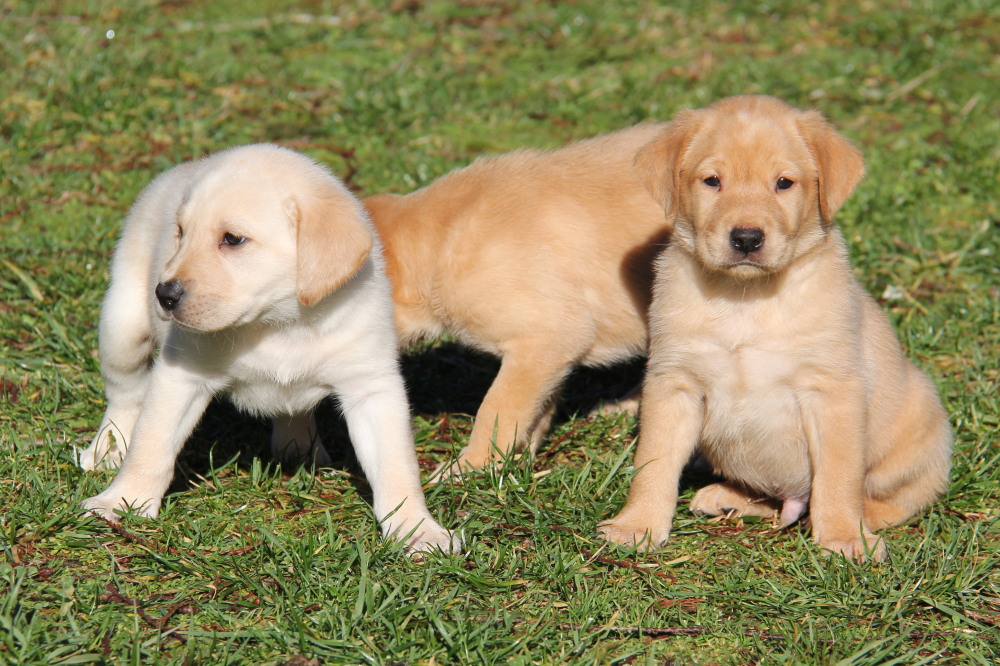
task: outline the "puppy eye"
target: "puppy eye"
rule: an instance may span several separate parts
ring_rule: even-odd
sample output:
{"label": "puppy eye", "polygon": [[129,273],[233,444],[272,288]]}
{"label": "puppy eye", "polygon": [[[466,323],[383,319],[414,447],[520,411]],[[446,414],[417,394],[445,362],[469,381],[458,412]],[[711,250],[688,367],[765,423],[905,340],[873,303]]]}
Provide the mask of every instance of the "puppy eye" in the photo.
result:
{"label": "puppy eye", "polygon": [[785,177],[780,177],[776,183],[776,188],[779,190],[786,190],[790,188],[794,185],[794,181]]}
{"label": "puppy eye", "polygon": [[710,176],[702,180],[704,184],[709,187],[716,188],[720,186],[720,179],[716,176]]}
{"label": "puppy eye", "polygon": [[237,246],[243,244],[247,240],[245,237],[235,234],[227,232],[223,235],[222,243],[223,245],[232,246]]}

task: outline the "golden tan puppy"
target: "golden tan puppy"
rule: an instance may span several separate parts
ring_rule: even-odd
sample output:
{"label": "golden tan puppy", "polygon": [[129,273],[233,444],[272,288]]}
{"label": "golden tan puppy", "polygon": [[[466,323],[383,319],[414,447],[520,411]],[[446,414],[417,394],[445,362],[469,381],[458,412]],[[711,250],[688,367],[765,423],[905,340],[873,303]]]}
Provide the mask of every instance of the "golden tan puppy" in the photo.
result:
{"label": "golden tan puppy", "polygon": [[375,514],[387,536],[405,540],[412,549],[459,549],[458,539],[435,523],[425,505],[410,428],[409,410],[398,366],[390,293],[377,238],[359,202],[328,172],[301,154],[272,145],[260,144],[236,148],[169,170],[145,189],[130,213],[112,263],[112,278],[100,319],[100,353],[108,400],[107,412],[92,444],[78,457],[81,467],[120,467],[118,475],[105,491],[84,501],[87,509],[112,521],[127,508],[155,518],[174,471],[175,458],[214,395],[225,395],[241,409],[273,418],[272,450],[281,457],[295,460],[311,456],[318,464],[330,460],[317,437],[312,410],[324,398],[335,395],[344,413],[356,454],[372,488]]}
{"label": "golden tan puppy", "polygon": [[659,138],[637,153],[636,171],[675,226],[671,246],[657,259],[653,301],[650,311],[650,350],[640,412],[641,431],[635,458],[636,473],[624,510],[599,528],[608,541],[655,547],[667,542],[677,501],[679,474],[698,446],[726,482],[701,489],[692,500],[693,511],[714,516],[734,509],[742,515],[771,515],[775,501],[785,503],[781,523],[794,522],[809,504],[813,538],[822,548],[857,559],[885,557],[884,543],[872,531],[902,522],[936,499],[946,489],[951,447],[950,426],[931,381],[905,358],[886,316],[853,276],[842,236],[832,217],[863,176],[862,155],[815,112],[801,112],[772,97],[751,96],[728,98],[705,109],[682,113]]}
{"label": "golden tan puppy", "polygon": [[363,200],[383,240],[393,292],[397,330],[404,344],[449,331],[466,344],[502,358],[501,368],[478,411],[468,446],[462,452],[453,472],[484,466],[500,453],[527,446],[534,453],[548,428],[560,384],[575,365],[608,365],[646,352],[646,313],[650,297],[653,257],[670,235],[661,211],[634,175],[631,157],[662,130],[662,125],[641,125],[551,151],[524,150],[480,160],[408,195],[376,195]]}

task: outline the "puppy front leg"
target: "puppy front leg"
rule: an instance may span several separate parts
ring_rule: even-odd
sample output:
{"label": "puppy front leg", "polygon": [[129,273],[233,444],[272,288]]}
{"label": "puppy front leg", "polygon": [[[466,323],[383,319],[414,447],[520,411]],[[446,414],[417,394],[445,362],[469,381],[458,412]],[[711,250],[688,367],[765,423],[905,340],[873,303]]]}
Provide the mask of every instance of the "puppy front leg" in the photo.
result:
{"label": "puppy front leg", "polygon": [[668,541],[678,498],[678,485],[682,470],[693,454],[698,444],[704,421],[704,409],[702,398],[672,382],[668,383],[654,376],[649,376],[644,387],[640,409],[640,432],[634,463],[636,470],[625,506],[618,515],[598,526],[599,533],[605,540],[626,545],[635,545],[649,551],[664,544]]}
{"label": "puppy front leg", "polygon": [[462,547],[460,538],[440,526],[432,517],[427,509],[420,479],[420,473],[412,437],[408,405],[401,379],[384,377],[376,387],[362,381],[353,387],[339,387],[338,395],[357,458],[373,491],[374,512],[384,535],[397,540],[406,539],[406,546],[418,551],[439,550],[458,553]]}
{"label": "puppy front leg", "polygon": [[844,555],[855,560],[864,560],[868,556],[877,561],[885,560],[885,543],[864,524],[864,509],[866,462],[865,439],[867,435],[864,390],[859,386],[841,386],[834,392],[809,391],[802,394],[800,401],[812,472],[810,515],[814,541],[826,550]]}
{"label": "puppy front leg", "polygon": [[201,417],[211,398],[211,393],[204,380],[175,365],[163,362],[162,357],[154,366],[146,395],[130,442],[118,474],[105,491],[84,501],[83,508],[112,521],[117,521],[119,513],[131,509],[140,515],[156,518],[158,514],[162,500],[172,478],[177,455]]}

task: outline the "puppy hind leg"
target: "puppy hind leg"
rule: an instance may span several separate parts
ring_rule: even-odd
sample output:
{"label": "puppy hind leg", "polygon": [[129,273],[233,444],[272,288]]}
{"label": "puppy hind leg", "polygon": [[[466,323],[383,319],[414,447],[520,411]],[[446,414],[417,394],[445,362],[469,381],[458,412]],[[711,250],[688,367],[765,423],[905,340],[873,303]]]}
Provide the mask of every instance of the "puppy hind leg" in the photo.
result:
{"label": "puppy hind leg", "polygon": [[286,465],[296,465],[307,464],[317,467],[329,466],[332,461],[318,434],[314,413],[311,411],[307,413],[275,416],[272,420],[271,450],[275,459]]}
{"label": "puppy hind leg", "polygon": [[947,416],[932,385],[916,368],[912,368],[912,379],[904,403],[905,407],[894,418],[890,428],[888,453],[869,470],[865,482],[865,523],[873,530],[903,523],[934,502],[947,489],[952,445],[952,435]]}
{"label": "puppy hind leg", "polygon": [[512,350],[505,354],[497,377],[489,389],[477,414],[468,445],[461,453],[456,464],[457,472],[480,468],[501,456],[524,447],[528,442],[535,450],[544,436],[551,414],[547,410],[552,402],[554,393],[573,367],[573,360],[555,359],[545,353],[549,350]]}
{"label": "puppy hind leg", "polygon": [[535,424],[530,433],[528,441],[528,450],[532,456],[536,455],[549,430],[557,408],[557,400],[554,394],[548,402]]}
{"label": "puppy hind leg", "polygon": [[866,484],[868,491],[864,501],[864,514],[865,524],[869,529],[876,530],[901,524],[909,519],[934,502],[947,488],[948,466],[932,460],[914,475],[901,483],[899,478],[887,479],[882,465],[869,475]]}
{"label": "puppy hind leg", "polygon": [[[753,516],[769,520],[780,514],[783,522],[784,516],[781,503],[771,498],[763,497],[759,494],[751,492],[736,484],[728,482],[721,482],[706,486],[698,490],[692,500],[690,506],[691,511],[697,514],[707,516],[718,516],[732,513],[737,517]],[[791,522],[799,518],[798,514]]]}
{"label": "puppy hind leg", "polygon": [[113,283],[104,301],[99,328],[99,343],[102,375],[104,379],[107,407],[97,432],[88,448],[77,452],[77,464],[84,469],[103,468],[115,469],[119,466],[131,439],[148,386],[155,347],[155,336],[146,304],[141,294],[130,285],[122,287],[119,281]]}

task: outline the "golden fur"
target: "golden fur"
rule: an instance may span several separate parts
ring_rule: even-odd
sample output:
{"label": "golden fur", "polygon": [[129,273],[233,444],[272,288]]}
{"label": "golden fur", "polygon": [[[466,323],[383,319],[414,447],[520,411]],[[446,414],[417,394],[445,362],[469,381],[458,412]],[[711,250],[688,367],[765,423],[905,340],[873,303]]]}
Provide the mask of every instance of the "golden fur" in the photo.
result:
{"label": "golden fur", "polygon": [[232,149],[170,170],[149,185],[131,210],[113,260],[111,285],[104,300],[100,323],[100,353],[108,400],[106,415],[91,445],[79,455],[80,466],[121,468],[107,490],[85,501],[85,508],[112,521],[126,508],[156,518],[173,472],[176,456],[214,395],[226,395],[239,408],[273,418],[272,450],[282,459],[322,464],[330,461],[317,436],[312,410],[321,400],[335,395],[344,413],[357,456],[373,490],[374,510],[384,532],[416,549],[459,549],[459,540],[435,522],[425,506],[411,433],[408,405],[398,365],[390,295],[377,237],[360,204],[337,179],[303,155],[273,145],[259,144]]}
{"label": "golden fur", "polygon": [[670,235],[661,211],[634,175],[631,156],[661,131],[662,125],[641,125],[551,151],[524,150],[480,160],[408,195],[376,195],[363,200],[383,240],[395,306],[397,330],[404,344],[447,331],[469,346],[500,356],[503,363],[477,414],[470,440],[451,472],[484,466],[502,452],[526,446],[534,453],[547,430],[560,384],[574,366],[609,364],[645,353],[647,341],[646,312],[649,304],[653,257]]}
{"label": "golden fur", "polygon": [[668,541],[683,467],[698,447],[725,482],[699,490],[691,508],[701,514],[771,515],[776,503],[785,502],[781,523],[794,522],[808,504],[813,538],[822,548],[857,559],[885,557],[885,544],[872,531],[904,521],[932,502],[946,489],[952,439],[946,414],[929,379],[905,357],[884,313],[853,276],[842,236],[831,218],[864,175],[861,154],[814,112],[803,112],[767,96],[730,97],[702,110],[684,112],[635,158],[637,172],[675,226],[671,246],[658,257],[650,317],[650,351],[640,410],[641,430],[635,458],[636,475],[623,511],[598,528],[609,541],[655,547]]}

